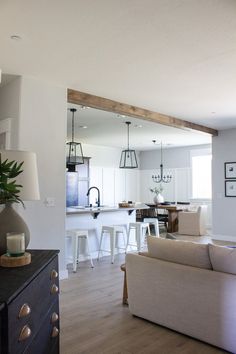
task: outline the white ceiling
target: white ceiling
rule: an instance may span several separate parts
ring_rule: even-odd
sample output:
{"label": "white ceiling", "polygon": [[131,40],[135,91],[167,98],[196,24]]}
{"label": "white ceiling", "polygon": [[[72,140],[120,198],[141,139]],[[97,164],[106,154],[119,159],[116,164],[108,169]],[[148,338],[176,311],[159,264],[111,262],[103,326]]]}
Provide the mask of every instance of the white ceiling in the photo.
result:
{"label": "white ceiling", "polygon": [[[74,117],[75,125],[75,139],[79,142],[95,145],[99,145],[123,148],[127,148],[127,125],[125,124],[126,120],[131,122],[130,131],[130,147],[142,151],[160,148],[160,142],[162,140],[164,148],[204,144],[211,143],[211,138],[208,134],[186,130],[178,129],[150,122],[135,118],[120,116],[115,113],[108,112],[91,108],[87,109],[83,109],[79,106],[70,104],[68,105],[67,136],[68,140],[71,140],[72,118],[72,114],[69,109],[73,107],[77,109]],[[152,140],[156,140],[157,144],[155,146]]]}
{"label": "white ceiling", "polygon": [[[218,129],[236,127],[236,0],[101,0],[97,1],[91,0],[40,0],[0,0],[0,46],[1,50],[0,65],[4,73],[29,75],[55,82],[63,86],[94,94],[206,125]],[[9,38],[15,34],[20,35],[23,39],[18,42]]]}

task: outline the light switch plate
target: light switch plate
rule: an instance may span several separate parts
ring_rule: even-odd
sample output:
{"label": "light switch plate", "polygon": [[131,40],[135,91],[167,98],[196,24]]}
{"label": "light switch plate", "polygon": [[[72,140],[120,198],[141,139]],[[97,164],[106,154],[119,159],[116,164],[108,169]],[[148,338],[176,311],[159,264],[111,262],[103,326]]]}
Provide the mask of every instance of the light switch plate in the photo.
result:
{"label": "light switch plate", "polygon": [[46,207],[55,207],[55,198],[53,197],[47,197],[46,196],[45,201],[44,203]]}

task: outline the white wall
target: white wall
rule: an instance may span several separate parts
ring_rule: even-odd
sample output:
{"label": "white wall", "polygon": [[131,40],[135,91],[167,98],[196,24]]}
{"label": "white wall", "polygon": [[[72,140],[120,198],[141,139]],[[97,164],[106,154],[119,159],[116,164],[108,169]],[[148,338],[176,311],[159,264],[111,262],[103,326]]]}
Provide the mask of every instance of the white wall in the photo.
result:
{"label": "white wall", "polygon": [[21,77],[18,77],[0,88],[0,120],[3,120],[7,118],[11,118],[11,133],[10,144],[12,149],[16,149],[18,145],[18,126],[20,110],[20,105],[21,83]]}
{"label": "white wall", "polygon": [[[211,148],[211,144],[205,144],[203,145],[189,146],[185,147],[171,148],[163,148],[163,157],[164,167],[168,169],[169,168],[191,168],[191,162],[190,151],[197,149],[204,149]],[[151,169],[158,169],[160,165],[160,150],[151,150],[149,151],[144,151],[140,152],[140,170]]]}
{"label": "white wall", "polygon": [[[39,180],[41,201],[26,202],[26,209],[22,211],[24,219],[26,220],[31,232],[30,248],[43,249],[60,249],[60,270],[65,271],[65,197],[65,144],[66,130],[67,108],[67,90],[49,83],[31,78],[23,77],[21,83],[20,119],[19,120],[19,141],[18,148],[24,150],[30,150],[36,152],[38,162]],[[55,207],[46,207],[44,203],[46,197],[51,197],[55,198]]]}
{"label": "white wall", "polygon": [[225,184],[224,171],[224,162],[236,162],[236,129],[231,129],[229,130],[219,131],[219,135],[213,138],[212,145],[213,160],[212,163],[213,189],[213,234],[218,235],[225,237],[229,239],[229,235],[232,240],[236,240],[236,220],[235,216],[236,204],[236,197],[225,197],[224,182]]}

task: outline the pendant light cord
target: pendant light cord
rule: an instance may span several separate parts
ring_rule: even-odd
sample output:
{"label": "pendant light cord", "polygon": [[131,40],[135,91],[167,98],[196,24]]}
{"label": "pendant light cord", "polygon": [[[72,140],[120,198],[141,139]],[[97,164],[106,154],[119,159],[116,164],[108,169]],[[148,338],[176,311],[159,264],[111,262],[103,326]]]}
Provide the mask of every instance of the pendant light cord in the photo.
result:
{"label": "pendant light cord", "polygon": [[72,142],[74,142],[74,112],[72,112]]}
{"label": "pendant light cord", "polygon": [[129,122],[127,123],[128,127],[128,151],[129,149],[129,125],[130,123]]}
{"label": "pendant light cord", "polygon": [[74,115],[77,110],[78,109],[72,108],[70,110],[72,113],[72,143],[74,143]]}
{"label": "pendant light cord", "polygon": [[129,149],[129,127],[131,123],[132,122],[126,121],[128,122],[125,122],[127,126],[127,142],[128,144],[127,143],[128,147],[128,151]]}
{"label": "pendant light cord", "polygon": [[163,157],[162,144],[162,140],[161,142],[161,166],[163,163]]}

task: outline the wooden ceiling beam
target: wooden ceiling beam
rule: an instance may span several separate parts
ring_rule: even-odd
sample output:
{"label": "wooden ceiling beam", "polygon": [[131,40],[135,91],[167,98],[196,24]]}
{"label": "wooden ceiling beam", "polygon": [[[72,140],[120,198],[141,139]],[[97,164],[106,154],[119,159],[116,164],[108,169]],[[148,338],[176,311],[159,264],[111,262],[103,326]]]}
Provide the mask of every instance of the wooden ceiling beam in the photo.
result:
{"label": "wooden ceiling beam", "polygon": [[213,136],[218,136],[218,131],[214,129],[201,125],[177,118],[152,111],[123,103],[122,103],[105,98],[74,90],[68,88],[68,102],[71,103],[90,107],[98,109],[112,112],[132,117],[134,117],[153,122],[181,129],[188,130],[193,130],[209,134]]}

